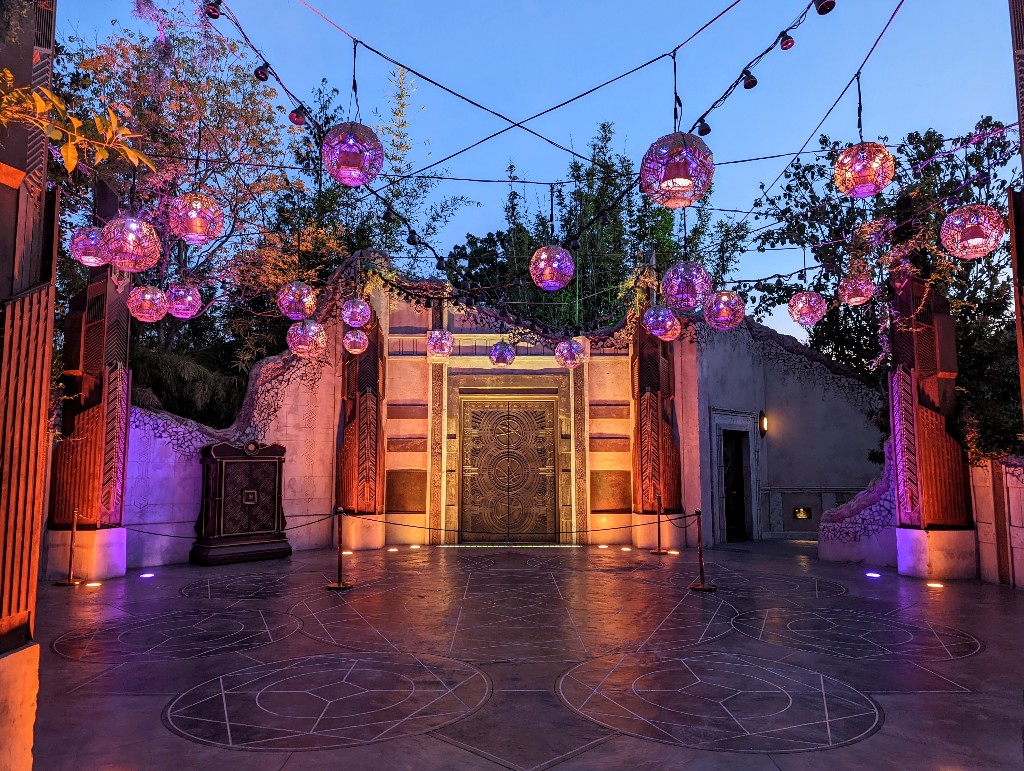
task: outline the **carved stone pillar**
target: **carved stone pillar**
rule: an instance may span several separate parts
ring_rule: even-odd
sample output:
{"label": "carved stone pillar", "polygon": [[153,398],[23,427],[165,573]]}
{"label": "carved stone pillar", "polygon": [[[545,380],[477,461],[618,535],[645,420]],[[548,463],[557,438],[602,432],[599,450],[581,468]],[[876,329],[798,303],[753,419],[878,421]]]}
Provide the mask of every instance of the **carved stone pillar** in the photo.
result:
{"label": "carved stone pillar", "polygon": [[675,419],[672,367],[667,345],[640,327],[634,347],[632,364],[633,382],[633,395],[636,405],[634,468],[634,510],[639,514],[656,515],[659,509],[659,501],[664,513],[671,515],[681,513],[680,450]]}

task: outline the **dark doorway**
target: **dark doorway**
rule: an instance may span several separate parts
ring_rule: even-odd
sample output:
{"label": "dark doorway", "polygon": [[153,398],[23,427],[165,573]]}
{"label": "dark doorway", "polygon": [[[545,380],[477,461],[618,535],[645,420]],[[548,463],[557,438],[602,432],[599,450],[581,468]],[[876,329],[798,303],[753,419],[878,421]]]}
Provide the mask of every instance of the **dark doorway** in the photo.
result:
{"label": "dark doorway", "polygon": [[726,542],[732,542],[752,539],[752,524],[749,503],[749,431],[722,430],[722,472],[723,500]]}

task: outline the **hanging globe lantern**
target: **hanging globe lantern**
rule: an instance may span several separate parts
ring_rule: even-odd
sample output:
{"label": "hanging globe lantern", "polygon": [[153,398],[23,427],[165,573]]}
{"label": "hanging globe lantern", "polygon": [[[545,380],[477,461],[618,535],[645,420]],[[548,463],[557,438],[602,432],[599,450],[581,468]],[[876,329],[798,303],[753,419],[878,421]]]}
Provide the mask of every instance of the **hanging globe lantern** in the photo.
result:
{"label": "hanging globe lantern", "polygon": [[102,236],[110,264],[123,271],[133,273],[150,269],[159,262],[161,255],[161,246],[159,238],[153,226],[148,222],[133,218],[118,218],[107,223],[102,230]]}
{"label": "hanging globe lantern", "polygon": [[864,305],[870,301],[874,293],[875,287],[869,271],[863,266],[852,266],[849,273],[841,280],[838,290],[838,297],[844,303],[852,307]]}
{"label": "hanging globe lantern", "polygon": [[211,197],[200,193],[186,193],[171,200],[168,212],[169,227],[172,233],[190,245],[203,245],[222,235],[224,228],[224,219],[220,207]]}
{"label": "hanging globe lantern", "polygon": [[584,363],[584,348],[582,344],[574,339],[571,339],[560,342],[555,348],[554,357],[559,366],[568,369],[575,369]]}
{"label": "hanging globe lantern", "polygon": [[70,243],[70,253],[75,260],[86,267],[97,267],[105,265],[109,262],[105,244],[102,238],[102,231],[95,227],[80,227],[73,234]]}
{"label": "hanging globe lantern", "polygon": [[828,311],[828,303],[820,293],[813,291],[802,291],[793,295],[788,304],[789,314],[792,320],[804,327],[812,326],[821,320]]}
{"label": "hanging globe lantern", "polygon": [[497,341],[491,348],[489,356],[491,363],[496,367],[507,367],[511,366],[515,359],[516,355],[514,346],[505,341]]}
{"label": "hanging globe lantern", "polygon": [[454,335],[450,332],[446,330],[432,330],[427,333],[427,339],[426,346],[428,356],[435,359],[446,359],[452,354],[454,347]]}
{"label": "hanging globe lantern", "polygon": [[892,182],[895,174],[895,160],[885,146],[874,142],[865,142],[851,146],[843,151],[835,162],[833,179],[837,189],[844,194],[856,199],[872,197],[879,194]]}
{"label": "hanging globe lantern", "polygon": [[366,333],[361,329],[354,329],[347,332],[343,338],[343,345],[346,351],[351,354],[356,355],[363,353],[369,347],[369,339]]}
{"label": "hanging globe lantern", "polygon": [[990,206],[976,204],[958,208],[948,214],[942,224],[940,235],[943,246],[954,256],[964,260],[972,260],[981,258],[989,254],[998,247],[1005,233],[1005,224],[998,210]]}
{"label": "hanging globe lantern", "polygon": [[678,132],[661,137],[654,142],[643,157],[640,170],[642,191],[654,202],[671,209],[685,208],[699,201],[710,189],[715,169],[712,153],[703,140],[692,134]]}
{"label": "hanging globe lantern", "polygon": [[676,339],[681,331],[681,326],[679,321],[672,309],[663,305],[658,305],[647,308],[642,318],[642,323],[647,332],[651,335],[667,341]]}
{"label": "hanging globe lantern", "polygon": [[704,301],[712,292],[713,287],[711,277],[708,273],[698,262],[683,262],[671,266],[666,272],[662,282],[662,293],[668,306],[674,309],[687,313],[694,312],[703,305]]}
{"label": "hanging globe lantern", "polygon": [[325,169],[338,182],[349,187],[357,187],[368,184],[378,175],[382,168],[384,153],[381,142],[372,130],[358,123],[347,122],[336,125],[327,132],[322,147],[322,158]]}
{"label": "hanging globe lantern", "polygon": [[199,289],[195,286],[190,284],[183,285],[175,284],[169,284],[166,293],[168,313],[177,318],[185,320],[191,319],[198,315],[202,308],[203,302]]}
{"label": "hanging globe lantern", "polygon": [[133,317],[142,322],[152,323],[161,320],[168,313],[168,303],[166,295],[159,288],[151,286],[138,286],[131,290],[127,303],[128,310]]}
{"label": "hanging globe lantern", "polygon": [[745,303],[741,295],[733,291],[726,290],[716,292],[708,296],[704,304],[704,317],[708,324],[717,330],[726,331],[733,329],[741,323],[745,315]]}
{"label": "hanging globe lantern", "polygon": [[327,349],[328,343],[326,332],[320,324],[310,319],[295,322],[289,327],[286,337],[287,344],[291,352],[300,358],[307,359],[315,358],[325,353]]}
{"label": "hanging globe lantern", "polygon": [[371,315],[371,309],[369,304],[361,298],[351,298],[344,302],[341,309],[341,315],[344,322],[349,326],[355,328],[362,327],[369,322]]}
{"label": "hanging globe lantern", "polygon": [[316,291],[308,285],[300,281],[293,281],[285,284],[279,289],[276,295],[277,307],[286,318],[297,321],[308,318],[314,313],[316,306]]}
{"label": "hanging globe lantern", "polygon": [[570,252],[560,247],[552,245],[542,247],[536,250],[531,259],[529,269],[532,280],[540,288],[547,291],[556,291],[566,286],[571,280],[574,274],[574,262]]}

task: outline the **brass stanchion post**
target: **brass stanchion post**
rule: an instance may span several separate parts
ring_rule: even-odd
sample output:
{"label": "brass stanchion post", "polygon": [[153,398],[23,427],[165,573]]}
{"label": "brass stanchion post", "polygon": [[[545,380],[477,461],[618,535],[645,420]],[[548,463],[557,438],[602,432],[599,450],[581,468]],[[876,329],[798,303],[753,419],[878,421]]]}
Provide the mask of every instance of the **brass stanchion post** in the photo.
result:
{"label": "brass stanchion post", "polygon": [[337,571],[337,581],[333,583],[327,584],[325,588],[332,591],[347,591],[353,589],[355,585],[353,582],[344,580],[343,573],[343,556],[344,552],[343,541],[343,520],[345,513],[343,508],[340,512],[336,512],[338,519],[338,548]]}
{"label": "brass stanchion post", "polygon": [[712,592],[716,590],[715,585],[706,582],[705,577],[705,568],[703,550],[702,523],[701,509],[695,509],[694,514],[696,518],[697,529],[699,574],[699,581],[690,585],[690,590],[705,592]]}
{"label": "brass stanchion post", "polygon": [[68,578],[62,581],[55,582],[55,586],[76,586],[82,583],[82,579],[75,579],[73,573],[73,564],[75,544],[77,529],[77,523],[79,516],[79,510],[76,506],[73,511],[72,523],[69,548],[69,555]]}
{"label": "brass stanchion post", "polygon": [[661,537],[661,524],[663,509],[661,494],[657,495],[657,548],[650,551],[651,554],[656,555],[667,555],[668,551],[662,548]]}

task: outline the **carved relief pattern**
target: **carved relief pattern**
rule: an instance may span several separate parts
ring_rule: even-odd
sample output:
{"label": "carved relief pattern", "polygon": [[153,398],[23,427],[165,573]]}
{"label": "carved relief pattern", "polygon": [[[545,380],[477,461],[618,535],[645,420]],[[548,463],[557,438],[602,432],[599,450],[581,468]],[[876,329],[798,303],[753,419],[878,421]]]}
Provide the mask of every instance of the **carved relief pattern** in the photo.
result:
{"label": "carved relief pattern", "polygon": [[[224,463],[223,488],[226,494],[223,503],[223,534],[228,535],[242,533],[274,531],[277,511],[276,489],[277,475],[277,463],[273,460]],[[244,504],[242,498],[242,490],[256,491],[254,504]]]}
{"label": "carved relief pattern", "polygon": [[375,513],[378,487],[377,471],[379,448],[378,396],[369,392],[360,395],[357,421],[358,425],[358,456],[356,473],[358,510],[362,512]]}
{"label": "carved relief pattern", "polygon": [[106,388],[106,414],[101,492],[100,496],[101,522],[107,525],[120,525],[122,520],[123,498],[128,432],[128,417],[130,398],[130,377],[128,369],[118,363],[109,367]]}
{"label": "carved relief pattern", "polygon": [[588,448],[587,413],[587,391],[585,371],[586,365],[571,371],[573,417],[573,441],[575,489],[576,534],[575,543],[589,543],[588,526],[588,513],[589,499],[587,485],[588,474],[587,467]]}
{"label": "carved relief pattern", "polygon": [[430,364],[431,385],[430,408],[430,451],[429,466],[430,472],[429,511],[430,543],[435,544],[445,542],[442,521],[442,488],[446,475],[443,460],[444,455],[443,450],[445,438],[444,423],[444,394],[445,364]]}
{"label": "carved relief pattern", "polygon": [[555,422],[555,407],[553,402],[467,402],[463,409],[462,540],[467,541],[492,541],[511,540],[548,541],[557,539],[554,426]]}
{"label": "carved relief pattern", "polygon": [[912,370],[899,366],[890,375],[891,418],[895,467],[895,480],[898,520],[901,525],[919,526],[921,522],[920,497],[918,474],[916,425],[916,385]]}
{"label": "carved relief pattern", "polygon": [[641,393],[638,406],[639,420],[639,438],[641,501],[643,511],[657,511],[657,501],[661,485],[661,457],[659,394],[649,390]]}

